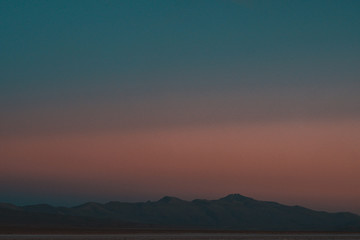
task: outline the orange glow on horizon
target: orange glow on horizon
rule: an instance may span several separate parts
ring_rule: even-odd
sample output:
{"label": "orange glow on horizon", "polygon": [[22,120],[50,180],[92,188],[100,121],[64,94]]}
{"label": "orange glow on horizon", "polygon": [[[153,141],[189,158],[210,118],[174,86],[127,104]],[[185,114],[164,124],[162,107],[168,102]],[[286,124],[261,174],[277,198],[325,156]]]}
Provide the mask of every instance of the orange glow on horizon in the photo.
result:
{"label": "orange glow on horizon", "polygon": [[360,166],[360,124],[356,122],[323,123],[319,122],[294,123],[275,123],[263,125],[221,126],[202,128],[178,128],[121,133],[121,132],[80,135],[67,135],[57,136],[17,138],[1,140],[2,148],[0,155],[3,160],[0,172],[2,182],[11,179],[10,185],[18,183],[24,187],[46,189],[56,186],[70,192],[75,191],[106,195],[112,198],[120,198],[122,194],[142,194],[154,198],[164,195],[173,195],[190,199],[200,197],[212,198],[233,192],[237,192],[262,199],[274,200],[301,205],[303,203],[311,207],[342,211],[347,204],[350,210],[356,210],[356,203],[360,201],[358,177]]}

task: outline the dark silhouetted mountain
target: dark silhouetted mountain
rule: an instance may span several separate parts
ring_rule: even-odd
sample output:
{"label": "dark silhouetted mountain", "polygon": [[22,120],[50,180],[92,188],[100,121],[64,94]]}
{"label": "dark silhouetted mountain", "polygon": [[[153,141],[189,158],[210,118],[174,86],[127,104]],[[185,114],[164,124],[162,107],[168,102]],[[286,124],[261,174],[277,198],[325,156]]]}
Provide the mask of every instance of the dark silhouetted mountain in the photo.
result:
{"label": "dark silhouetted mountain", "polygon": [[73,207],[55,207],[45,204],[26,206],[21,207],[9,204],[0,204],[0,228],[28,226],[47,227],[97,228],[101,229],[114,228],[140,228],[145,226],[149,228],[204,229],[255,231],[360,231],[360,216],[350,213],[331,213],[320,211],[316,211],[298,206],[289,206],[267,201],[260,201],[237,194],[232,194],[217,200],[198,199],[191,201],[187,201],[174,197],[167,196],[157,201],[152,201],[132,203],[114,201],[103,204],[91,202]]}

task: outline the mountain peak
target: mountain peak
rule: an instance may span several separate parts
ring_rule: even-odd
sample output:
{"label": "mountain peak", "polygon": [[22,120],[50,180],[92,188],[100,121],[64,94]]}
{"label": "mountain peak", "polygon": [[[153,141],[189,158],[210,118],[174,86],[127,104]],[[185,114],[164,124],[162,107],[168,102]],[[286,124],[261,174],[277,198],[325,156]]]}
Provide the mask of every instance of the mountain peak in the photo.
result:
{"label": "mountain peak", "polygon": [[184,200],[174,197],[169,196],[165,196],[159,200],[158,201],[158,202],[163,203],[178,202],[183,202]]}
{"label": "mountain peak", "polygon": [[220,200],[233,201],[241,201],[248,200],[252,200],[254,199],[238,194],[230,194],[226,196],[220,199]]}

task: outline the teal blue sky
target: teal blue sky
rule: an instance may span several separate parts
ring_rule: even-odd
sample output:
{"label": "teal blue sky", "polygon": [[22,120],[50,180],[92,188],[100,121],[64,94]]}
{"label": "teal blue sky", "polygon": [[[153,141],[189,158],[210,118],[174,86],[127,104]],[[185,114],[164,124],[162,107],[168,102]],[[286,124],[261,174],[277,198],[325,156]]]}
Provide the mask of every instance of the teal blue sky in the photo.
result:
{"label": "teal blue sky", "polygon": [[[0,6],[1,86],[1,109],[8,118],[5,122],[14,122],[14,118],[22,118],[34,109],[41,112],[73,108],[89,108],[94,104],[103,106],[121,114],[127,113],[120,106],[153,102],[153,108],[171,96],[174,101],[181,102],[190,96],[195,104],[208,98],[223,101],[222,105],[229,105],[232,101],[222,100],[232,96],[240,97],[244,92],[263,102],[273,101],[274,105],[292,102],[298,108],[306,109],[314,103],[307,115],[312,115],[317,109],[328,108],[330,117],[345,117],[357,115],[360,100],[356,91],[359,87],[360,37],[360,3],[356,0],[275,1],[247,0],[169,1],[165,0],[147,1],[2,1]],[[216,113],[217,109],[209,109],[217,119],[238,121],[232,111]],[[291,105],[277,113],[269,118],[285,118]],[[6,132],[12,132],[13,128],[20,128],[20,132],[27,130],[19,124],[7,127]],[[246,109],[259,109],[259,116],[265,106],[242,106]],[[231,103],[244,105],[239,98]],[[246,98],[242,100],[253,102],[257,100]],[[88,115],[99,115],[94,113],[90,109]],[[47,120],[39,116],[38,122]],[[279,95],[275,101],[273,95]]]}
{"label": "teal blue sky", "polygon": [[1,50],[1,96],[16,102],[24,98],[31,101],[46,98],[50,95],[61,99],[64,94],[76,97],[89,91],[97,95],[106,95],[108,91],[122,94],[140,91],[174,91],[205,87],[226,89],[241,88],[252,86],[268,88],[280,85],[291,86],[317,86],[340,85],[346,86],[357,84],[359,75],[360,5],[359,1],[308,0],[296,1],[227,0],[221,1],[72,1],[2,1],[0,10]]}
{"label": "teal blue sky", "polygon": [[[72,136],[96,136],[100,145],[104,135],[110,133],[129,134],[150,131],[167,131],[169,141],[160,142],[157,150],[162,149],[184,129],[214,128],[208,131],[184,131],[196,135],[180,143],[192,142],[213,149],[200,135],[210,138],[230,126],[245,127],[254,124],[269,127],[276,143],[283,141],[274,133],[280,129],[299,129],[288,127],[295,123],[305,127],[306,137],[295,134],[286,137],[301,141],[307,137],[316,145],[327,141],[333,130],[343,139],[330,148],[337,154],[319,153],[319,166],[327,161],[325,157],[343,155],[349,172],[360,167],[356,161],[360,154],[355,146],[351,151],[347,147],[360,144],[358,136],[360,111],[360,0],[125,0],[121,1],[69,0],[0,0],[0,144],[9,148],[0,149],[0,163],[4,164],[0,179],[1,200],[22,203],[39,202],[70,203],[75,201],[88,200],[86,196],[97,196],[99,200],[119,198],[130,200],[155,199],[169,193],[159,182],[157,193],[141,192],[144,177],[136,171],[138,178],[123,194],[88,192],[83,195],[62,178],[67,175],[62,167],[81,156],[86,159],[83,142]],[[47,157],[59,158],[57,141],[67,137],[71,140],[60,143],[74,142],[79,144],[79,149],[71,148],[63,166],[59,165],[59,178],[47,179],[55,174],[47,172],[54,164]],[[344,195],[342,205],[331,203],[323,209],[340,209],[344,206],[359,213],[360,194]],[[289,196],[270,194],[255,184],[242,193],[292,203]],[[195,196],[195,192],[186,192],[174,186],[173,195],[188,197],[212,197],[227,194],[217,190],[205,192],[200,196]],[[312,193],[307,192],[302,201],[310,206],[321,206],[321,195],[316,205],[311,199]],[[359,178],[344,178],[339,191]],[[29,169],[39,161],[44,165],[44,172]],[[31,152],[32,146],[43,141],[44,149]],[[53,184],[61,186],[62,192],[54,198]],[[321,130],[315,137],[311,135],[320,121]],[[45,179],[49,184],[43,188],[37,186]],[[191,162],[192,147],[188,148],[189,154],[186,159]],[[27,157],[16,155],[26,151],[31,151]],[[304,147],[296,156],[306,156]],[[134,157],[125,148],[123,155]],[[157,139],[147,139],[146,147]],[[100,157],[91,164],[99,163],[105,160]],[[226,134],[220,135],[232,146]],[[331,199],[331,195],[324,195],[323,199]],[[104,147],[101,151],[115,150]],[[297,182],[308,177],[302,175]],[[45,135],[52,140],[42,140]],[[263,138],[258,132],[260,143]],[[280,150],[276,155],[283,156]],[[344,176],[350,175],[344,170]]]}

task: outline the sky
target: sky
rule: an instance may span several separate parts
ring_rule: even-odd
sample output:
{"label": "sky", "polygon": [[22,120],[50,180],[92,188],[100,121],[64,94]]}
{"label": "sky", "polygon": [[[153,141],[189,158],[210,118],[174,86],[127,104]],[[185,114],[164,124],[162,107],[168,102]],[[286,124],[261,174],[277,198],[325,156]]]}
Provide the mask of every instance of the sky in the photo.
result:
{"label": "sky", "polygon": [[325,211],[350,211],[360,214],[360,21],[360,1],[356,0],[196,0],[125,0],[121,1],[67,0],[58,1],[32,0],[0,0],[0,202],[9,202],[22,205],[40,203],[70,206],[89,201],[136,201],[157,200],[166,195],[175,196],[188,200],[199,198],[216,199],[231,193],[236,193],[262,200],[270,200],[291,205],[299,205]]}

